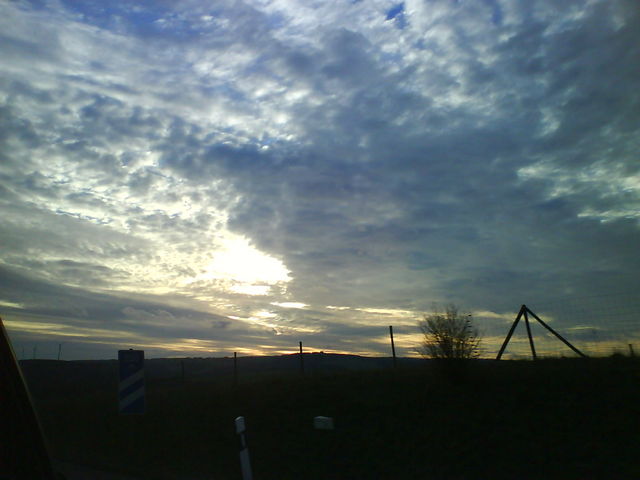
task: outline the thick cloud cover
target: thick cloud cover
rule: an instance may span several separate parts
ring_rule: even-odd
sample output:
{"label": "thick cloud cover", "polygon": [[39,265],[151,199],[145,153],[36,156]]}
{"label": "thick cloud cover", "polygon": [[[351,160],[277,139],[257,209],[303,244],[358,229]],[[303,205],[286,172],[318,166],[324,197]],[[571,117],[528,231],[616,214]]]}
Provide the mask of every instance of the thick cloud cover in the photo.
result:
{"label": "thick cloud cover", "polygon": [[[143,346],[158,356],[291,351],[302,338],[311,348],[362,353],[387,352],[385,325],[397,324],[402,354],[412,351],[416,320],[435,303],[455,302],[477,314],[492,352],[522,302],[540,306],[561,327],[601,332],[593,341],[616,337],[611,327],[556,308],[562,301],[580,298],[595,309],[604,294],[613,302],[626,302],[639,285],[640,129],[640,9],[634,0],[556,2],[444,1],[307,2],[298,0],[197,2],[73,2],[44,0],[0,5],[0,212],[0,308],[17,345],[69,343],[69,357],[112,357],[118,347]],[[634,335],[636,310],[624,315],[625,335]]]}

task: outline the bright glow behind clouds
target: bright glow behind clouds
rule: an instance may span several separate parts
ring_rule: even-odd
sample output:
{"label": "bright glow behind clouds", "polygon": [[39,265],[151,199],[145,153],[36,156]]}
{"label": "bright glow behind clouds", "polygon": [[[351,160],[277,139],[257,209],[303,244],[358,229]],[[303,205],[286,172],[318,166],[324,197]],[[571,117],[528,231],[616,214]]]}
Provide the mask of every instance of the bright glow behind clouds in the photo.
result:
{"label": "bright glow behind clouds", "polygon": [[231,291],[253,295],[267,295],[269,286],[288,282],[291,278],[285,265],[280,261],[270,256],[266,255],[250,245],[246,239],[239,237],[224,240],[222,246],[213,255],[213,259],[204,269],[203,273],[185,281],[186,285],[195,282],[204,282],[213,280],[232,281]]}

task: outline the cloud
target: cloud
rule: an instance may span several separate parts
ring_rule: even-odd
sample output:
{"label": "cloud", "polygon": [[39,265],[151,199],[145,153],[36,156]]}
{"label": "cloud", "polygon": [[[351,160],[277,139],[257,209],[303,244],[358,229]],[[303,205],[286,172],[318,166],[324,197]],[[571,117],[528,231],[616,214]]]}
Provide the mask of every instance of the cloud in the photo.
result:
{"label": "cloud", "polygon": [[[362,350],[383,351],[373,330],[362,327],[361,309],[422,312],[436,302],[453,301],[501,315],[523,303],[559,294],[588,296],[604,291],[625,291],[636,283],[640,175],[637,162],[639,11],[629,1],[577,1],[560,7],[552,2],[352,2],[340,6],[282,0],[272,1],[167,4],[14,3],[3,6],[1,52],[7,73],[0,82],[0,206],[2,214],[0,267],[38,283],[42,295],[50,299],[46,284],[62,299],[88,295],[78,313],[106,295],[134,299],[141,295],[165,295],[139,314],[123,315],[123,308],[106,309],[104,316],[164,339],[158,324],[172,335],[199,338],[198,329],[233,317],[252,333],[238,338],[273,352],[304,333],[342,349],[354,346],[339,335],[360,333]],[[220,319],[193,323],[166,307],[177,304]],[[9,289],[1,300],[7,305],[27,305],[38,297]],[[62,316],[63,306],[35,311],[21,313]],[[327,309],[333,304],[350,310]]]}

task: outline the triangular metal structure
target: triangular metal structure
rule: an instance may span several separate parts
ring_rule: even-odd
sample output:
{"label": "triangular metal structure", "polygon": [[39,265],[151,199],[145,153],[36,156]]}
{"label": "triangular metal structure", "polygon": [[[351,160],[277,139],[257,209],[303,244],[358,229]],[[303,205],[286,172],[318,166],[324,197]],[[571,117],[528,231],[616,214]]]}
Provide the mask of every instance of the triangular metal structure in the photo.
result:
{"label": "triangular metal structure", "polygon": [[585,358],[588,357],[579,350],[541,319],[525,305],[522,305],[520,310],[505,339],[495,360],[500,360],[511,338],[520,319],[524,317],[528,337],[532,355],[535,361],[537,357],[529,320],[529,315],[536,319],[542,326],[548,330],[572,350],[580,356]]}

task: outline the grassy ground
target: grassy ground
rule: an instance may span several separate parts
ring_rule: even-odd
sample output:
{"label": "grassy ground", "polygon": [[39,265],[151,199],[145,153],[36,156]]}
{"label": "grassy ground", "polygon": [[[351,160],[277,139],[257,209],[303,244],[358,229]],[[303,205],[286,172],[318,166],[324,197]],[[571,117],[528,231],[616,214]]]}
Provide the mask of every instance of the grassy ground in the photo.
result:
{"label": "grassy ground", "polygon": [[[240,479],[233,419],[240,414],[246,417],[250,450],[256,479],[504,479],[640,479],[640,459],[636,452],[640,422],[640,364],[635,359],[611,358],[594,360],[547,360],[535,362],[473,362],[466,368],[452,369],[433,364],[424,368],[317,375],[304,378],[295,375],[255,378],[234,389],[229,380],[205,381],[154,380],[147,383],[148,413],[142,417],[130,417],[117,415],[115,364],[85,382],[65,380],[32,386],[38,411],[56,458],[139,475],[145,478],[195,478]],[[318,415],[335,417],[335,431],[313,431],[312,418]]]}

